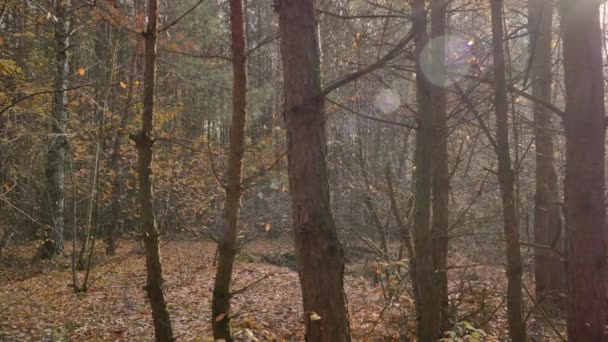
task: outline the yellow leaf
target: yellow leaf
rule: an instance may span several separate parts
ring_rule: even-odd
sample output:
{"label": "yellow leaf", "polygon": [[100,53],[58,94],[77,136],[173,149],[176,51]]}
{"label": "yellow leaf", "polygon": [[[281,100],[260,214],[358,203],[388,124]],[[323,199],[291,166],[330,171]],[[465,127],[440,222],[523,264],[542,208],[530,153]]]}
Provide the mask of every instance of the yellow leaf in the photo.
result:
{"label": "yellow leaf", "polygon": [[122,88],[126,88],[127,86],[124,82],[120,81],[122,82],[119,82],[119,86]]}
{"label": "yellow leaf", "polygon": [[266,223],[265,226],[265,231],[267,232],[271,229],[271,225],[268,223]]}
{"label": "yellow leaf", "polygon": [[246,334],[247,334],[250,339],[253,339],[254,337],[254,336],[253,332],[249,329],[245,328],[244,330]]}
{"label": "yellow leaf", "polygon": [[223,320],[226,316],[226,313],[222,313],[220,314],[215,318],[215,322],[219,322]]}
{"label": "yellow leaf", "polygon": [[85,69],[81,67],[81,68],[78,69],[78,73],[80,76],[84,76],[86,71],[85,70]]}
{"label": "yellow leaf", "polygon": [[135,84],[136,86],[140,84],[140,81],[139,80],[135,80],[134,82],[134,86]]}
{"label": "yellow leaf", "polygon": [[320,320],[321,319],[321,315],[320,317],[316,312],[312,312],[310,315],[310,319],[314,321]]}

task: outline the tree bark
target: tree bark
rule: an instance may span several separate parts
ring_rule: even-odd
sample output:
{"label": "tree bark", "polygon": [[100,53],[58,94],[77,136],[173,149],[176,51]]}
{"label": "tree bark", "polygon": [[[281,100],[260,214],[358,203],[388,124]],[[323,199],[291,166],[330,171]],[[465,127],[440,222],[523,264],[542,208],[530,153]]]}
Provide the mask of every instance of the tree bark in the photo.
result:
{"label": "tree bark", "polygon": [[43,228],[43,242],[36,256],[42,259],[48,259],[63,253],[64,247],[64,195],[66,163],[68,155],[68,142],[66,136],[66,132],[68,120],[67,103],[67,95],[66,91],[69,73],[69,58],[68,53],[70,41],[70,1],[56,1],[55,8],[55,15],[57,19],[54,30],[55,48],[55,71],[54,86],[55,92],[53,98],[53,118],[51,132],[52,139],[47,154],[47,166],[46,170],[47,184],[47,196],[52,226]]}
{"label": "tree bark", "polygon": [[[559,197],[557,177],[553,164],[554,157],[552,113],[535,101],[533,105],[536,152],[534,238],[536,244],[552,248],[535,248],[534,252],[535,264],[535,289],[537,301],[560,306],[563,301],[561,294],[565,292],[565,266],[558,254],[563,251],[563,241],[560,208],[554,203]],[[551,102],[552,67],[552,22],[554,6],[552,2],[541,0],[529,0],[529,13],[530,51],[531,55],[530,74],[532,89],[532,95],[547,102]]]}
{"label": "tree bark", "polygon": [[412,3],[414,15],[412,20],[415,32],[416,83],[417,97],[417,121],[418,127],[416,135],[415,160],[414,215],[414,230],[416,270],[419,299],[417,318],[417,338],[421,341],[436,341],[440,336],[440,319],[441,313],[439,293],[439,286],[434,264],[433,239],[430,223],[433,164],[432,154],[434,150],[434,107],[432,103],[432,86],[423,70],[423,64],[432,62],[423,53],[423,49],[429,42],[427,31],[427,17],[424,0],[413,0]]}
{"label": "tree bark", "polygon": [[159,240],[159,234],[153,207],[153,201],[151,171],[153,142],[152,138],[155,86],[156,51],[158,15],[158,0],[148,0],[147,28],[143,34],[145,39],[144,70],[144,86],[142,124],[142,129],[138,135],[130,137],[135,141],[138,152],[138,182],[139,188],[138,199],[140,206],[140,215],[142,236],[145,250],[147,281],[145,287],[151,307],[156,341],[161,342],[174,341],[169,314],[166,305],[163,289],[162,271]]}
{"label": "tree bark", "polygon": [[295,237],[296,255],[299,266],[299,275],[302,289],[307,341],[322,341],[335,342],[350,341],[350,333],[345,296],[343,289],[344,257],[342,247],[338,239],[334,220],[331,212],[326,160],[326,139],[324,109],[324,99],[320,97],[320,58],[315,13],[314,0],[279,0],[278,5],[284,84],[286,127],[290,192],[292,199],[292,215]]}
{"label": "tree bark", "polygon": [[433,260],[438,279],[437,283],[441,308],[441,326],[442,330],[448,329],[450,324],[448,315],[449,309],[447,268],[448,245],[450,175],[448,163],[448,134],[446,107],[446,95],[447,77],[445,44],[446,36],[446,0],[431,0],[431,37],[432,69],[440,76],[435,78],[440,83],[434,85],[431,91],[433,95],[434,133],[433,157],[432,208]]}
{"label": "tree bark", "polygon": [[230,16],[232,43],[232,67],[233,71],[232,100],[233,111],[230,135],[229,157],[227,174],[226,197],[224,208],[224,216],[221,239],[218,248],[218,262],[213,293],[212,308],[212,319],[213,335],[215,340],[223,339],[227,341],[232,341],[230,329],[230,287],[234,261],[236,253],[236,238],[239,221],[240,202],[242,191],[242,165],[246,119],[247,68],[246,67],[246,43],[245,12],[243,0],[230,0]]}
{"label": "tree bark", "polygon": [[566,99],[565,123],[566,143],[566,175],[565,182],[566,204],[566,237],[568,316],[568,341],[608,341],[607,327],[608,315],[607,281],[608,277],[606,217],[605,210],[604,156],[605,150],[605,126],[604,83],[602,61],[602,33],[599,15],[599,6],[601,2],[593,0],[567,1],[561,0],[559,6],[563,39],[563,50]]}
{"label": "tree bark", "polygon": [[519,229],[517,219],[515,193],[515,179],[510,156],[508,125],[508,108],[505,73],[505,64],[503,48],[503,33],[502,0],[490,0],[492,21],[493,71],[494,76],[496,123],[496,151],[498,158],[498,178],[502,201],[504,233],[506,240],[507,266],[507,313],[511,340],[517,342],[526,342],[525,324],[523,320],[522,285],[522,265],[519,238]]}

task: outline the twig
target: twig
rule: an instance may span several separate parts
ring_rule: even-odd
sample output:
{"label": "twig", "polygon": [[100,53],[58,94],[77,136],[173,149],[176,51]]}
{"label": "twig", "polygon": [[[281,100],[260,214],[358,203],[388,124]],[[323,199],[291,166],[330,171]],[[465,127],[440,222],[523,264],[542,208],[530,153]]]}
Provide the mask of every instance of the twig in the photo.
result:
{"label": "twig", "polygon": [[182,19],[189,14],[201,4],[204,0],[199,0],[195,5],[185,12],[180,16],[168,24],[164,27],[158,30],[159,33],[169,29],[170,28],[175,25]]}
{"label": "twig", "polygon": [[11,108],[15,106],[19,103],[27,99],[40,95],[51,94],[79,89],[82,88],[97,85],[94,83],[90,83],[86,84],[57,90],[51,90],[43,91],[32,93],[13,101],[12,103],[0,110],[0,116],[4,113]]}
{"label": "twig", "polygon": [[213,156],[211,152],[210,144],[207,145],[207,146],[209,153],[210,165],[214,176],[219,185],[225,190],[229,187],[221,180],[221,179],[215,167]]}
{"label": "twig", "polygon": [[232,297],[236,295],[244,292],[250,288],[256,285],[264,280],[269,278],[271,274],[266,274],[266,275],[250,284],[238,290],[236,290],[230,293],[228,297]]}
{"label": "twig", "polygon": [[320,97],[324,97],[333,91],[355,80],[384,66],[388,62],[397,57],[408,44],[414,39],[415,35],[414,30],[410,30],[408,34],[400,41],[388,52],[381,58],[374,63],[362,69],[343,76],[327,84],[321,91],[319,95]]}
{"label": "twig", "polygon": [[567,342],[567,340],[557,328],[553,322],[548,316],[547,314],[541,306],[537,305],[535,300],[525,285],[521,285],[526,293],[529,297],[531,301],[535,304],[535,306],[552,329],[560,339],[561,341],[566,342]]}
{"label": "twig", "polygon": [[265,174],[274,169],[283,158],[287,155],[287,151],[285,151],[277,158],[275,160],[271,166],[267,168],[264,168],[257,173],[246,178],[242,181],[243,186],[245,187],[249,185],[255,178],[264,176]]}
{"label": "twig", "polygon": [[257,50],[265,45],[270,43],[278,39],[279,38],[278,34],[277,36],[271,36],[266,38],[262,40],[255,46],[246,52],[246,57],[248,57]]}
{"label": "twig", "polygon": [[329,102],[355,115],[363,118],[383,123],[404,127],[414,130],[418,128],[416,126],[411,124],[393,121],[388,120],[375,117],[371,116],[358,112],[339,103],[330,99],[325,99]]}

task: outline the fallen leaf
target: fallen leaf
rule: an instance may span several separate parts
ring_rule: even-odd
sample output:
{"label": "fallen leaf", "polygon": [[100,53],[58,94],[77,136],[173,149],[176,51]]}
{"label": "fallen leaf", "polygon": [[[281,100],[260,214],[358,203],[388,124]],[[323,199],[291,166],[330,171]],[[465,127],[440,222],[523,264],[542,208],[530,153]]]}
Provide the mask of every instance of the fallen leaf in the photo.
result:
{"label": "fallen leaf", "polygon": [[310,315],[310,319],[314,321],[320,320],[321,319],[321,315],[320,317],[316,312],[312,312]]}
{"label": "fallen leaf", "polygon": [[215,318],[215,322],[219,322],[223,320],[226,316],[226,313],[222,313],[220,314]]}

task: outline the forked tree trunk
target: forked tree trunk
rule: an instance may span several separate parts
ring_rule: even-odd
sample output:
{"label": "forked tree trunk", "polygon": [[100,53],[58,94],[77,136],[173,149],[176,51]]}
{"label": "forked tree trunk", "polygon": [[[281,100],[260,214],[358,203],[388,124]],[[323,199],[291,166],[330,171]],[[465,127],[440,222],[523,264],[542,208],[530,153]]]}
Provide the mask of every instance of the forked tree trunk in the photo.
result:
{"label": "forked tree trunk", "polygon": [[433,164],[432,154],[434,150],[434,126],[432,96],[432,85],[423,70],[423,64],[431,62],[422,51],[429,42],[427,31],[427,18],[424,0],[413,0],[412,3],[414,15],[412,21],[416,33],[415,40],[417,111],[417,125],[415,155],[414,224],[415,255],[417,283],[419,298],[417,323],[417,337],[419,341],[436,341],[440,336],[440,318],[441,314],[439,290],[434,264],[433,239],[430,223]]}
{"label": "forked tree trunk", "polygon": [[[539,103],[533,102],[536,153],[534,237],[535,244],[549,248],[535,248],[534,252],[535,270],[535,289],[537,301],[562,306],[563,300],[562,294],[565,290],[565,265],[559,256],[563,249],[562,227],[559,206],[554,203],[559,197],[557,177],[553,164],[554,158],[552,113]],[[539,0],[529,0],[529,22],[531,63],[530,68],[530,76],[533,96],[550,103],[551,99],[552,71],[552,22],[554,6],[551,1]]]}
{"label": "forked tree trunk", "polygon": [[320,341],[335,342],[350,341],[350,332],[343,284],[344,262],[343,250],[338,238],[334,220],[331,212],[326,160],[326,140],[323,98],[319,97],[320,89],[320,60],[314,0],[279,0],[278,5],[284,85],[290,194],[292,199],[292,216],[295,238],[295,246],[302,292],[307,341],[314,342]]}
{"label": "forked tree trunk", "polygon": [[55,69],[53,107],[53,113],[51,135],[51,142],[48,150],[46,171],[47,185],[47,197],[51,222],[51,226],[44,228],[42,236],[44,240],[37,254],[37,258],[47,259],[62,254],[64,249],[64,194],[66,163],[68,155],[68,142],[65,134],[68,122],[67,103],[67,93],[63,90],[67,88],[69,72],[69,59],[68,54],[70,39],[70,1],[56,1],[55,10],[56,21],[54,34],[55,44]]}
{"label": "forked tree trunk", "polygon": [[433,86],[432,91],[433,97],[434,131],[433,157],[432,210],[433,258],[438,281],[437,283],[441,308],[441,330],[447,330],[450,324],[448,315],[449,309],[447,267],[448,245],[450,176],[448,162],[448,134],[446,107],[446,95],[447,77],[445,48],[446,36],[446,9],[447,5],[445,0],[431,0],[431,38],[432,68],[438,77],[434,77],[438,83]]}
{"label": "forked tree trunk", "polygon": [[522,266],[519,237],[519,231],[515,203],[515,180],[514,173],[511,163],[508,128],[508,108],[505,73],[505,64],[503,48],[503,35],[502,0],[491,0],[493,69],[495,98],[496,122],[496,151],[498,158],[498,174],[499,186],[502,198],[502,204],[504,232],[506,240],[507,268],[507,312],[510,337],[513,342],[526,342],[525,324],[523,320],[522,285]]}
{"label": "forked tree trunk", "polygon": [[226,197],[224,208],[224,226],[220,228],[222,233],[218,248],[218,264],[216,272],[212,304],[212,319],[213,335],[215,340],[223,339],[227,341],[232,341],[230,329],[230,287],[234,261],[236,253],[236,238],[239,220],[240,202],[242,190],[242,161],[244,149],[244,141],[246,121],[246,101],[247,83],[245,21],[245,12],[243,0],[230,0],[230,17],[232,41],[232,66],[233,70],[232,101],[233,110],[230,134],[229,159],[227,172]]}
{"label": "forked tree trunk", "polygon": [[608,315],[607,282],[608,277],[607,252],[607,234],[606,229],[604,168],[605,148],[605,127],[604,82],[602,62],[602,42],[603,38],[599,15],[600,0],[583,0],[579,1],[561,0],[559,3],[561,15],[561,31],[563,35],[563,50],[566,99],[565,127],[566,137],[566,177],[565,182],[566,204],[566,237],[568,316],[568,340],[573,342],[582,341],[608,341],[607,327]]}
{"label": "forked tree trunk", "polygon": [[138,199],[140,207],[141,232],[145,250],[147,281],[145,287],[151,307],[156,341],[161,342],[174,341],[169,314],[164,296],[158,227],[154,216],[151,173],[153,139],[152,138],[155,84],[156,49],[157,39],[158,7],[158,0],[148,0],[147,28],[144,33],[145,41],[144,70],[144,88],[142,122],[142,129],[138,135],[130,137],[135,141],[138,152],[138,182],[139,188]]}

